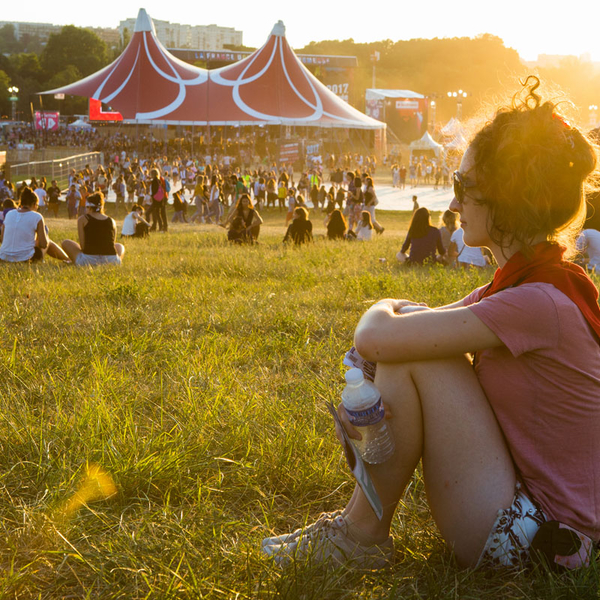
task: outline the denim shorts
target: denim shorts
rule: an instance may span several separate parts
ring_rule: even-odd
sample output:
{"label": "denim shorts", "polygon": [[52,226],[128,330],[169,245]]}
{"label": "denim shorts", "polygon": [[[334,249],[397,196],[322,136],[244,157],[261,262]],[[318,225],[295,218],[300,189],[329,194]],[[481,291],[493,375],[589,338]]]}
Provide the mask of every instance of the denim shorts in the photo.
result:
{"label": "denim shorts", "polygon": [[108,264],[121,265],[121,258],[117,255],[91,255],[85,254],[81,252],[77,256],[75,264],[78,266],[95,266],[99,265]]}
{"label": "denim shorts", "polygon": [[529,562],[530,554],[529,549],[532,541],[539,528],[547,519],[541,508],[537,507],[522,491],[521,484],[517,482],[514,499],[509,508],[499,510],[494,524],[476,567],[522,567]]}

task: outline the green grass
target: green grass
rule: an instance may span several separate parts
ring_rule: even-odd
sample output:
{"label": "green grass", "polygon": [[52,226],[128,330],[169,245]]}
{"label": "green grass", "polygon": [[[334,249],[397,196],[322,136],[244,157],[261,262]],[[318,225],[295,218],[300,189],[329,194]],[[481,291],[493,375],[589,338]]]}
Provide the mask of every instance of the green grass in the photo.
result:
{"label": "green grass", "polygon": [[[397,549],[396,564],[389,572],[364,575],[341,570],[328,574],[301,565],[283,573],[263,559],[258,549],[263,536],[296,528],[325,510],[341,507],[353,489],[324,402],[339,400],[343,379],[342,356],[351,344],[354,326],[370,301],[387,296],[417,298],[434,305],[452,301],[488,280],[492,273],[400,268],[394,261],[410,214],[380,213],[387,232],[370,243],[329,243],[322,239],[303,249],[282,246],[282,215],[268,212],[258,247],[228,247],[223,230],[207,226],[176,225],[169,234],[128,242],[123,268],[76,269],[49,260],[41,266],[0,266],[1,330],[0,355],[0,598],[348,598],[597,598],[598,569],[560,577],[542,573],[501,574],[457,570],[429,515],[419,473],[408,488],[393,528]],[[113,498],[92,502],[63,518],[60,511],[80,485],[87,463],[101,464],[119,489]],[[53,240],[75,237],[75,222],[48,219]],[[316,234],[324,234],[320,217],[315,219]]]}

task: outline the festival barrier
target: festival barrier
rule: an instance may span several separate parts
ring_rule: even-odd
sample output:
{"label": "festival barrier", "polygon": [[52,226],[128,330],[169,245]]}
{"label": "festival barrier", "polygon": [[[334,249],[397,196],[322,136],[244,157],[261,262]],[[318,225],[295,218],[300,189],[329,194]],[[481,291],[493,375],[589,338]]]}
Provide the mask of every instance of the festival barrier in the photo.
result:
{"label": "festival barrier", "polygon": [[65,187],[68,183],[68,176],[72,168],[78,172],[83,170],[87,164],[93,169],[104,163],[104,155],[100,152],[91,152],[52,160],[28,162],[24,163],[10,165],[10,176],[14,184],[18,186],[22,180],[29,180],[33,177],[39,178],[45,176],[48,181],[56,180],[61,188]]}

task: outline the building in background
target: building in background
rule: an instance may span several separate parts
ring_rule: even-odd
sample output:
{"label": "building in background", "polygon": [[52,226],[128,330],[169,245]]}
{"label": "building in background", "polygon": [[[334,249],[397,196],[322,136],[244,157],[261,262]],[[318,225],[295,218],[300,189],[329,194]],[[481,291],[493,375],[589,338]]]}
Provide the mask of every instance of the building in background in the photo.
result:
{"label": "building in background", "polygon": [[[8,24],[14,27],[15,38],[20,41],[26,36],[37,38],[42,46],[46,45],[51,34],[59,34],[64,26],[46,23],[0,21],[0,28]],[[121,35],[118,29],[112,28],[86,27],[83,28],[95,33],[106,43],[109,48],[115,48],[119,46],[121,42]]]}
{"label": "building in background", "polygon": [[[162,44],[168,48],[201,48],[212,51],[224,50],[227,45],[243,46],[243,32],[227,27],[221,27],[213,24],[209,25],[191,25],[175,23],[153,19],[157,37]],[[122,40],[126,29],[131,37],[135,26],[136,17],[120,21],[118,29]]]}
{"label": "building in background", "polygon": [[51,33],[60,33],[63,25],[57,25],[46,23],[22,22],[4,21],[0,21],[0,27],[11,24],[14,28],[15,38],[18,40],[22,40],[24,36],[28,36],[37,37],[44,46],[47,42]]}

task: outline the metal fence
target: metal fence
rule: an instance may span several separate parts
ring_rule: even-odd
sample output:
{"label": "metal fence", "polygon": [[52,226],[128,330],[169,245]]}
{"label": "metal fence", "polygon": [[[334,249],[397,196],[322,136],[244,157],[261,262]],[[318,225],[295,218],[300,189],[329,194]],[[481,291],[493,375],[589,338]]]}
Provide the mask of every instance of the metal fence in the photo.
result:
{"label": "metal fence", "polygon": [[84,169],[87,165],[93,169],[104,162],[104,157],[103,153],[97,152],[86,153],[53,160],[39,161],[10,165],[10,178],[13,183],[17,184],[24,180],[29,180],[34,176],[37,180],[44,175],[48,181],[56,180],[61,188],[68,186],[68,176],[72,169],[78,172]]}

